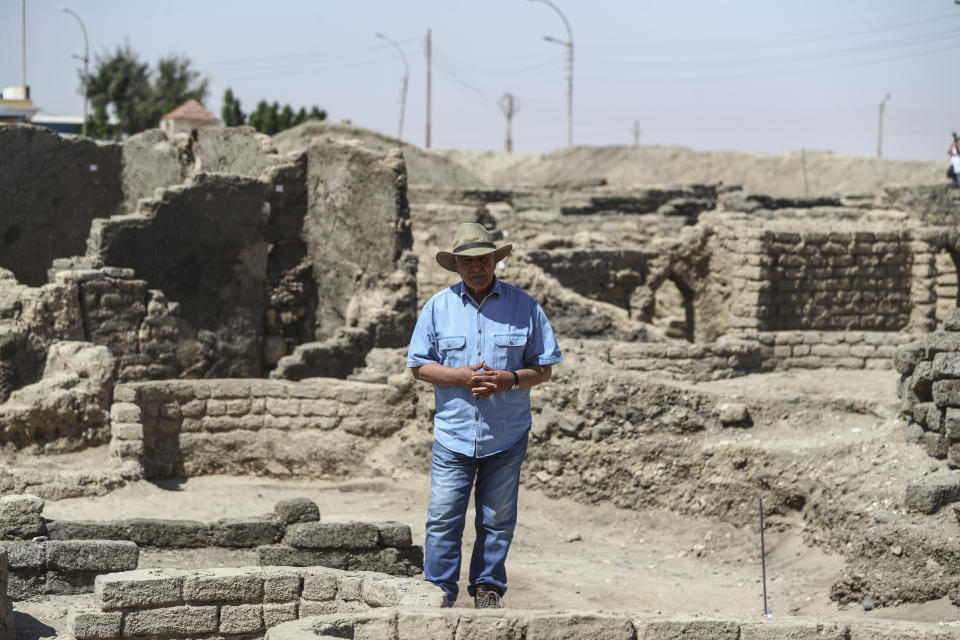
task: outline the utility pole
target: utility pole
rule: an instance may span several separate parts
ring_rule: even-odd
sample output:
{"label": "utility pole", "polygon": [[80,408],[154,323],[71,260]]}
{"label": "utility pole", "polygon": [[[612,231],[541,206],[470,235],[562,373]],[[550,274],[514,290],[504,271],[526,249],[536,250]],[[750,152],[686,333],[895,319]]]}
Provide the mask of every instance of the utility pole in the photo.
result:
{"label": "utility pole", "polygon": [[883,125],[884,111],[886,102],[890,99],[891,96],[888,92],[879,105],[878,124],[878,133],[877,156],[878,158],[882,157],[882,145]]}
{"label": "utility pole", "polygon": [[506,121],[507,125],[506,130],[505,151],[509,153],[513,151],[512,130],[512,118],[519,109],[520,105],[518,100],[512,93],[506,93],[500,100],[499,105],[506,117]]}
{"label": "utility pole", "polygon": [[27,83],[26,68],[26,0],[22,0],[22,84],[24,95],[24,99],[29,99],[29,88]]}
{"label": "utility pole", "polygon": [[566,47],[568,56],[567,119],[567,145],[572,147],[573,143],[572,133],[573,109],[573,77],[574,55],[574,44],[572,32],[569,22],[563,13],[554,3],[549,0],[531,0],[529,1],[541,2],[552,8],[561,18],[564,23],[568,36],[568,40],[564,41],[550,36],[544,36],[544,40]]}
{"label": "utility pole", "polygon": [[639,146],[639,140],[641,131],[640,126],[639,120],[635,119],[633,131],[634,141],[634,147]]}
{"label": "utility pole", "polygon": [[406,97],[408,85],[409,71],[409,67],[406,55],[399,44],[382,33],[377,32],[376,36],[388,42],[394,46],[401,55],[404,65],[404,74],[403,78],[400,105],[400,112],[398,134],[398,139],[402,141]]}
{"label": "utility pole", "polygon": [[77,14],[65,6],[61,6],[61,11],[68,13],[76,18],[81,27],[84,39],[84,53],[82,57],[74,53],[72,57],[82,61],[84,65],[83,83],[84,87],[83,121],[81,131],[82,135],[87,135],[88,101],[89,71],[88,73],[89,51],[87,33],[83,22]]}
{"label": "utility pole", "polygon": [[426,39],[426,117],[425,144],[425,148],[429,149],[431,145],[431,75],[432,53],[432,46],[431,29],[428,28]]}

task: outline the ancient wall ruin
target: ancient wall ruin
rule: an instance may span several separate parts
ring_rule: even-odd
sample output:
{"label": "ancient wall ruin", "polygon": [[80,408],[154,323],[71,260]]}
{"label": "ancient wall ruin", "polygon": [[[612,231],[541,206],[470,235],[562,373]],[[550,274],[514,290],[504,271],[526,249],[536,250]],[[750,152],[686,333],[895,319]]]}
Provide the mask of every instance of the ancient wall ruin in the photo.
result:
{"label": "ancient wall ruin", "polygon": [[650,613],[633,613],[570,611],[557,612],[496,610],[476,611],[465,609],[444,610],[385,608],[362,612],[320,615],[313,618],[288,622],[270,629],[265,636],[266,640],[321,640],[337,638],[376,638],[382,640],[447,640],[451,638],[526,638],[530,640],[566,640],[596,638],[607,640],[623,640],[681,638],[722,638],[748,640],[785,640],[789,638],[837,638],[890,640],[920,636],[953,640],[957,636],[938,625],[926,624],[917,629],[909,629],[897,622],[878,620],[827,622],[788,616],[781,616],[740,621],[711,616],[660,616]]}
{"label": "ancient wall ruin", "polygon": [[141,570],[115,573],[97,578],[93,606],[73,606],[68,613],[68,633],[76,640],[112,640],[116,638],[157,637],[244,639],[262,637],[266,630],[281,623],[323,614],[397,606],[411,609],[444,607],[447,599],[439,588],[419,580],[393,577],[375,573],[349,572],[326,568],[242,567],[194,571],[170,569]]}
{"label": "ancient wall ruin", "polygon": [[45,128],[26,126],[0,126],[0,181],[0,267],[12,271],[20,283],[38,287],[46,282],[46,272],[55,258],[83,254],[91,222],[96,218],[121,213],[123,199],[121,179],[122,148],[117,144],[99,144],[86,138],[66,139]]}
{"label": "ancient wall ruin", "polygon": [[931,456],[945,460],[951,468],[960,468],[960,384],[957,380],[960,376],[960,310],[954,309],[945,319],[942,330],[926,334],[921,340],[900,346],[895,355],[896,370],[899,374],[898,391],[901,402],[901,410],[908,423],[908,438],[922,442]]}
{"label": "ancient wall ruin", "polygon": [[250,379],[143,382],[117,385],[111,410],[111,456],[118,461],[138,464],[147,478],[187,477],[213,473],[259,473],[277,476],[339,476],[356,474],[366,453],[380,440],[402,428],[415,411],[411,395],[406,392],[412,381],[405,375],[398,384],[377,384],[329,379],[308,379],[301,382]]}

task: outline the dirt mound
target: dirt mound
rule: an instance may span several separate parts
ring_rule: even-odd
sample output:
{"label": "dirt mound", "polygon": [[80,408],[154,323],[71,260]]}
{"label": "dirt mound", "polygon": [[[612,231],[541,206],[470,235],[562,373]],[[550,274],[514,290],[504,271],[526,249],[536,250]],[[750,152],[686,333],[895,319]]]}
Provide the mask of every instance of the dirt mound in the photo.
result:
{"label": "dirt mound", "polygon": [[436,150],[431,153],[458,163],[490,185],[498,187],[560,184],[605,179],[611,184],[628,185],[653,185],[721,182],[728,185],[742,185],[747,193],[760,193],[777,196],[877,194],[888,184],[921,184],[942,182],[945,162],[912,162],[837,155],[827,152],[789,152],[774,156],[756,153],[730,152],[699,152],[680,146],[651,146],[647,147],[609,146],[605,147],[572,147],[545,154],[514,154],[452,150]]}
{"label": "dirt mound", "polygon": [[402,150],[407,166],[408,184],[415,185],[466,187],[484,185],[483,180],[453,161],[443,156],[424,151],[415,146],[371,130],[345,123],[336,123],[313,120],[279,133],[272,138],[278,151],[285,153],[306,149],[314,138],[326,137],[340,141],[354,140],[360,142],[364,147],[383,152],[398,148]]}

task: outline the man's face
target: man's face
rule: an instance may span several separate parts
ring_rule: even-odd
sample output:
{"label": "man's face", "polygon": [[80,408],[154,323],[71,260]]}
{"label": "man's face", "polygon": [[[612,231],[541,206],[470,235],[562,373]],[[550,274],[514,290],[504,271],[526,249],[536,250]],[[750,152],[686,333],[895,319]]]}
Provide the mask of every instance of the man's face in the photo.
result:
{"label": "man's face", "polygon": [[491,285],[494,275],[494,255],[491,253],[483,256],[456,256],[455,260],[457,271],[469,289],[476,292],[481,292],[487,289]]}

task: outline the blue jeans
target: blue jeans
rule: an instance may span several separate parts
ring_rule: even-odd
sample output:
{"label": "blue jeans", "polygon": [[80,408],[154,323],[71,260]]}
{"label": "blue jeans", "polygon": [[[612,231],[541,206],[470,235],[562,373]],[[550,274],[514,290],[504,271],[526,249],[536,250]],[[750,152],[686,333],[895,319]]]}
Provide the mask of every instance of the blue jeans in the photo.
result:
{"label": "blue jeans", "polygon": [[424,579],[444,589],[451,607],[457,598],[461,563],[461,545],[470,494],[475,484],[476,536],[470,566],[468,592],[473,595],[475,586],[484,583],[493,585],[503,593],[506,589],[505,562],[516,524],[520,469],[527,450],[528,434],[505,451],[481,458],[457,454],[434,442],[431,477],[431,494],[426,525]]}

